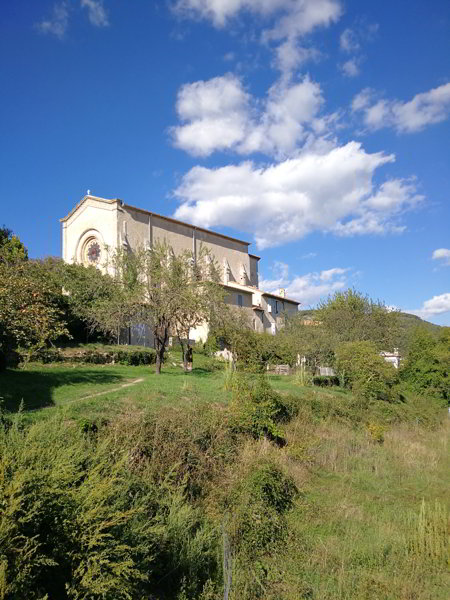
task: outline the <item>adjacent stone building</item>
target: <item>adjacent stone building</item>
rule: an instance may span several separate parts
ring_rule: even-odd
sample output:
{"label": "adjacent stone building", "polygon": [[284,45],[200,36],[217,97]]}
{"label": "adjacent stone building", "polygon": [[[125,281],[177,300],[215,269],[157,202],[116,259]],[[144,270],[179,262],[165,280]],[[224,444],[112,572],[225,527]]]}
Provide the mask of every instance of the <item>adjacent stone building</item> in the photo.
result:
{"label": "adjacent stone building", "polygon": [[[283,313],[291,314],[297,312],[299,302],[286,298],[283,289],[277,294],[264,292],[258,288],[258,269],[259,257],[249,253],[249,243],[235,238],[192,225],[136,207],[129,205],[118,199],[106,199],[90,195],[86,195],[67,216],[62,219],[62,256],[65,261],[100,266],[105,263],[106,255],[121,246],[131,249],[141,246],[151,247],[157,241],[166,241],[173,249],[175,253],[190,250],[195,257],[201,245],[209,249],[219,265],[222,273],[222,284],[229,293],[226,299],[228,303],[241,308],[247,312],[255,330],[275,334],[282,324]],[[205,340],[207,333],[207,325],[193,332],[192,339]],[[143,342],[136,333],[134,342]]]}

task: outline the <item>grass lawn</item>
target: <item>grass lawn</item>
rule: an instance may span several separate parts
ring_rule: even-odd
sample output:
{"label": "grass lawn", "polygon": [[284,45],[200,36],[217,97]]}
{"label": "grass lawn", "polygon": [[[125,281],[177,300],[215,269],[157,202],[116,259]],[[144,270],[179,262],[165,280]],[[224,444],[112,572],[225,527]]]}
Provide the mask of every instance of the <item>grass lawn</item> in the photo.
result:
{"label": "grass lawn", "polygon": [[[69,418],[79,418],[92,419],[111,416],[131,405],[139,409],[157,410],[166,404],[183,406],[190,402],[212,402],[227,403],[232,395],[224,387],[225,373],[215,361],[201,355],[195,355],[193,373],[185,374],[181,367],[179,353],[172,352],[168,356],[161,375],[156,376],[154,366],[139,366],[79,364],[74,365],[57,363],[47,364],[31,363],[21,369],[9,369],[0,375],[0,397],[7,412],[17,413],[23,403],[22,410],[28,421],[50,416],[63,409]],[[271,383],[279,392],[301,394],[302,390],[295,382],[292,376],[275,376],[270,376]]]}
{"label": "grass lawn", "polygon": [[[78,421],[108,419],[112,428],[117,414],[119,423],[140,424],[140,411],[154,411],[162,440],[168,440],[166,457],[164,443],[157,444],[160,454],[153,448],[148,469],[154,462],[155,474],[174,466],[164,462],[173,450],[173,464],[178,465],[189,459],[198,468],[203,464],[206,490],[210,477],[214,484],[196,510],[210,511],[217,506],[215,492],[223,486],[233,499],[249,464],[257,470],[262,460],[277,465],[293,479],[298,492],[291,509],[286,515],[286,536],[275,551],[257,555],[267,573],[266,583],[272,591],[266,598],[291,600],[447,600],[449,581],[445,570],[446,520],[448,513],[449,433],[450,421],[442,409],[442,420],[423,427],[410,411],[408,422],[393,422],[383,427],[384,439],[380,442],[373,438],[367,426],[385,413],[366,411],[359,421],[350,418],[354,396],[341,389],[300,387],[292,376],[269,376],[271,385],[282,394],[291,394],[301,399],[298,415],[282,426],[288,444],[280,448],[264,439],[247,439],[223,473],[221,428],[217,429],[217,455],[209,448],[204,457],[198,451],[198,439],[216,439],[199,435],[209,431],[210,420],[199,409],[199,403],[228,403],[232,394],[225,389],[226,372],[212,360],[201,355],[194,355],[194,371],[186,375],[180,366],[180,353],[171,352],[160,376],[156,376],[154,366],[35,364],[0,374],[0,396],[7,411],[16,414],[22,402],[25,421],[40,421],[28,429],[40,431],[35,440],[44,440],[53,425],[57,440],[58,428],[67,426],[66,420]],[[250,575],[254,572],[254,557],[252,553]],[[422,422],[426,424],[428,412],[424,412]],[[426,405],[418,404],[417,415]],[[226,442],[233,445],[233,438],[228,436]],[[234,597],[255,598],[246,594]],[[237,472],[236,489],[232,485]]]}

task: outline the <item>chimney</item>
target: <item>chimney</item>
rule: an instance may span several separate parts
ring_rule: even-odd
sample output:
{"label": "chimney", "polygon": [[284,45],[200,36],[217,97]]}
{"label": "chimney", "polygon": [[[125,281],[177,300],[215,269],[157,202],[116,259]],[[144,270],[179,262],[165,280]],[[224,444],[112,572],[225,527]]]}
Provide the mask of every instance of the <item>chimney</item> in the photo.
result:
{"label": "chimney", "polygon": [[286,292],[285,288],[280,288],[278,294],[281,297],[285,298],[285,292]]}

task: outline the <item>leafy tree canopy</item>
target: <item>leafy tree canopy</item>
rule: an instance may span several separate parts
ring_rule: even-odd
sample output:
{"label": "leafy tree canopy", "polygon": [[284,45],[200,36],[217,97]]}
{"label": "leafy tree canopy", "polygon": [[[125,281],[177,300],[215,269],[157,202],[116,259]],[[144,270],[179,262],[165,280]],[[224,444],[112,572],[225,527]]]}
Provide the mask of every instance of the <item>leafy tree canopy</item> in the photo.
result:
{"label": "leafy tree canopy", "polygon": [[40,263],[25,261],[14,265],[0,262],[0,351],[4,356],[19,346],[29,349],[30,354],[34,351],[39,349],[61,336],[68,334],[63,317],[63,312],[60,307],[61,289],[50,280]]}
{"label": "leafy tree canopy", "polygon": [[26,260],[28,259],[28,253],[27,249],[17,236],[14,235],[12,231],[5,226],[0,228],[0,263],[6,263],[10,264]]}
{"label": "leafy tree canopy", "polygon": [[398,331],[398,312],[388,309],[383,302],[378,300],[374,301],[366,295],[353,289],[349,289],[345,291],[339,291],[320,303],[316,312],[316,318],[321,324],[324,329],[337,343],[359,341],[372,341],[378,350],[392,350],[396,342]]}
{"label": "leafy tree canopy", "polygon": [[430,394],[445,399],[450,399],[450,327],[444,327],[437,338],[425,327],[419,326],[413,332],[411,336],[409,353],[401,371],[401,377],[409,386],[417,392]]}

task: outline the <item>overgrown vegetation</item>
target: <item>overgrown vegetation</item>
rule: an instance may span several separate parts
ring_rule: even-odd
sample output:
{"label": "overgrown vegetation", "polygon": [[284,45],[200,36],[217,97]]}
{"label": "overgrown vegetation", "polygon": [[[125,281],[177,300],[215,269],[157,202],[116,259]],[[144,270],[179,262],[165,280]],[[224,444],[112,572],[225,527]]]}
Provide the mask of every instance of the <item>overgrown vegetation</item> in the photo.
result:
{"label": "overgrown vegetation", "polygon": [[[309,600],[445,600],[448,596],[448,420],[445,408],[450,395],[450,329],[413,331],[408,342],[409,351],[399,370],[385,362],[379,351],[393,349],[398,339],[398,314],[354,290],[338,293],[321,304],[313,322],[293,317],[277,337],[253,333],[242,311],[225,311],[209,255],[176,257],[166,245],[113,255],[116,277],[55,260],[28,261],[25,247],[5,227],[0,232],[0,352],[5,360],[20,354],[26,359],[21,369],[5,369],[0,378],[0,600]],[[57,348],[54,343],[68,337],[108,335],[119,341],[121,329],[137,322],[153,329],[157,349],[94,345]],[[214,328],[191,374],[185,373],[189,332],[207,317]],[[224,366],[208,356],[225,343],[233,359]],[[169,330],[178,333],[182,354],[165,349]],[[296,370],[292,376],[273,376],[270,366],[287,363]]]}
{"label": "overgrown vegetation", "polygon": [[352,394],[307,388],[297,395],[275,392],[264,375],[235,374],[230,404],[188,402],[151,411],[126,399],[118,413],[88,421],[75,413],[55,412],[29,426],[24,415],[4,415],[0,430],[0,599],[77,598],[101,599],[132,598],[219,600],[227,588],[230,600],[321,598],[411,599],[442,599],[446,598],[445,553],[448,549],[445,529],[446,509],[446,418],[439,402],[412,396],[399,404],[374,399],[367,405]]}

